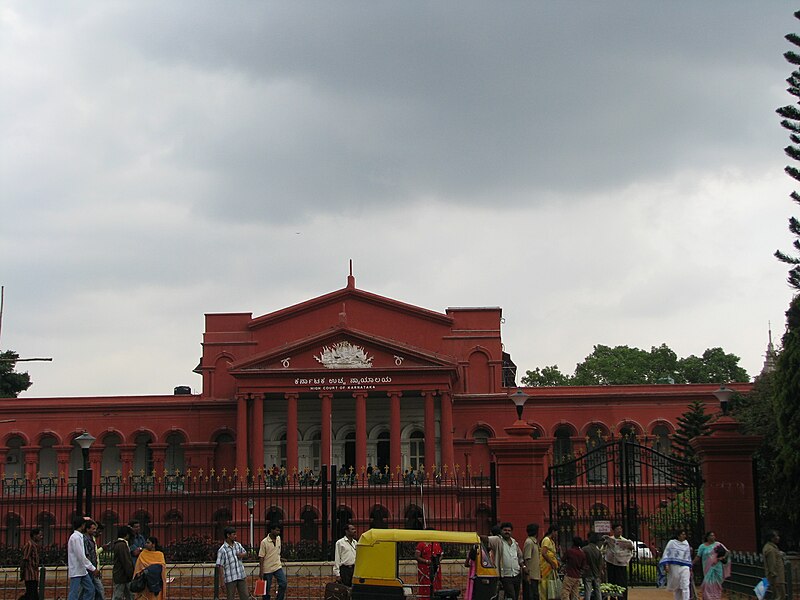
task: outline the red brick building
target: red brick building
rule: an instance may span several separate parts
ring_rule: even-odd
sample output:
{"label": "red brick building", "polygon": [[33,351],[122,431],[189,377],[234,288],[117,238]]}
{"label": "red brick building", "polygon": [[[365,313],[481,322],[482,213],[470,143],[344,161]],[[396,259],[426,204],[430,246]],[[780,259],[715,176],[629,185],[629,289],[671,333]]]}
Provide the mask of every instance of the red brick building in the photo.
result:
{"label": "red brick building", "polygon": [[[195,371],[203,377],[199,396],[178,387],[173,395],[66,398],[23,398],[0,400],[0,419],[16,419],[0,427],[0,460],[5,465],[4,480],[75,476],[82,459],[72,440],[85,430],[98,438],[90,451],[90,466],[101,475],[185,471],[252,473],[276,465],[291,473],[332,465],[399,470],[437,467],[475,473],[487,470],[498,439],[507,437],[505,429],[517,419],[509,395],[515,391],[516,367],[502,345],[500,307],[449,308],[444,312],[431,311],[358,289],[351,275],[342,289],[258,317],[247,313],[207,314],[201,360]],[[624,433],[667,454],[677,418],[696,397],[707,403],[707,412],[717,412],[716,385],[655,385],[524,389],[529,396],[523,415],[541,445],[547,442],[546,462],[581,453],[601,439]],[[545,502],[530,519],[546,523]]]}

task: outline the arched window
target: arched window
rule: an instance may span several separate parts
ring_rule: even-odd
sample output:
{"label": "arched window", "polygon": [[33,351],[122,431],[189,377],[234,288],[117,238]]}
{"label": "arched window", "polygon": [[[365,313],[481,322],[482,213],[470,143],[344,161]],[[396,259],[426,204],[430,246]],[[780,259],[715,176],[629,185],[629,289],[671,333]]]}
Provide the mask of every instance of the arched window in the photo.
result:
{"label": "arched window", "polygon": [[587,478],[588,485],[605,485],[608,481],[608,463],[606,450],[605,446],[606,442],[603,438],[603,431],[598,427],[592,427],[586,440],[587,452],[586,456]]}
{"label": "arched window", "polygon": [[490,431],[485,428],[480,427],[475,429],[473,436],[474,444],[479,445],[487,445],[488,441],[492,436]]}
{"label": "arched window", "polygon": [[409,440],[409,460],[411,468],[415,470],[420,469],[425,463],[425,446],[424,433],[418,430],[411,433]]}
{"label": "arched window", "polygon": [[111,476],[115,476],[121,473],[122,467],[121,455],[118,445],[122,439],[116,434],[107,434],[103,440],[104,448],[102,454],[101,475],[106,477]]}
{"label": "arched window", "polygon": [[344,465],[348,470],[351,468],[356,469],[355,461],[356,451],[355,437],[355,432],[350,432],[345,436],[344,449]]}
{"label": "arched window", "polygon": [[657,484],[663,484],[672,482],[672,465],[670,460],[671,448],[670,431],[666,425],[660,424],[653,428],[653,434],[654,438],[653,447],[654,451],[652,460],[653,482]]}
{"label": "arched window", "polygon": [[634,483],[640,483],[642,470],[640,449],[638,444],[637,433],[636,429],[631,425],[624,425],[620,430],[620,435],[624,442],[623,446],[625,454],[624,455],[627,462],[626,469],[628,473],[632,473],[634,478]]}
{"label": "arched window", "polygon": [[573,448],[571,439],[572,431],[570,427],[566,425],[561,425],[556,430],[554,436],[553,458],[554,464],[557,468],[556,472],[556,483],[560,485],[574,485],[576,481],[576,468],[574,460]]}
{"label": "arched window", "polygon": [[315,473],[320,473],[321,467],[321,432],[317,431],[312,435],[310,447],[311,461],[311,467]]}
{"label": "arched window", "polygon": [[344,531],[347,524],[353,521],[353,512],[348,506],[340,506],[336,512],[336,539],[339,539],[344,536]]}
{"label": "arched window", "polygon": [[166,534],[164,542],[169,543],[180,540],[184,537],[183,532],[183,517],[180,511],[176,509],[170,509],[165,516],[166,527],[165,532]]}
{"label": "arched window", "polygon": [[318,541],[318,521],[316,512],[313,507],[306,505],[303,510],[300,517],[301,518],[300,533],[301,540]]}
{"label": "arched window", "polygon": [[141,531],[143,536],[147,537],[151,535],[150,531],[151,515],[147,511],[143,510],[137,510],[133,516],[133,520],[138,520],[141,525]]}
{"label": "arched window", "polygon": [[38,476],[41,478],[49,478],[58,476],[57,454],[55,448],[57,441],[53,435],[42,436],[40,443],[40,449],[38,455]]}
{"label": "arched window", "polygon": [[565,540],[564,546],[568,544],[576,534],[576,513],[575,509],[571,504],[563,503],[559,506],[557,515],[559,531],[559,540]]}
{"label": "arched window", "polygon": [[278,455],[278,466],[285,469],[287,466],[287,434],[283,433],[279,438]]}
{"label": "arched window", "polygon": [[7,443],[8,451],[6,456],[5,475],[6,479],[13,478],[21,478],[24,476],[23,465],[24,467],[21,448],[24,444],[23,438],[15,435],[9,438]]}
{"label": "arched window", "polygon": [[11,513],[7,513],[5,522],[6,530],[6,545],[14,548],[18,548],[20,544],[20,536],[21,520],[18,514]]}
{"label": "arched window", "polygon": [[215,540],[224,540],[224,528],[228,526],[232,519],[232,514],[228,508],[220,508],[213,514],[212,518]]}
{"label": "arched window", "polygon": [[280,508],[275,506],[271,506],[267,511],[265,521],[268,527],[272,524],[278,524],[282,526],[284,519],[284,512]]}
{"label": "arched window", "polygon": [[146,433],[139,433],[135,438],[136,447],[134,453],[134,474],[139,475],[143,474],[147,476],[151,475],[154,467],[153,454],[150,445],[152,441],[150,434]]}
{"label": "arched window", "polygon": [[405,529],[420,530],[425,528],[424,512],[419,506],[411,504],[406,510],[405,515]]}
{"label": "arched window", "polygon": [[55,518],[50,512],[42,512],[37,515],[36,522],[36,526],[41,529],[43,536],[42,546],[48,546],[54,543]]}
{"label": "arched window", "polygon": [[167,447],[165,461],[165,468],[166,472],[171,474],[184,473],[185,469],[184,452],[183,444],[184,440],[183,435],[179,433],[170,433],[166,439]]}
{"label": "arched window", "polygon": [[377,435],[376,454],[376,465],[377,469],[382,471],[387,466],[389,466],[390,458],[390,433],[387,431],[382,431]]}
{"label": "arched window", "polygon": [[370,528],[378,529],[388,528],[388,519],[389,515],[388,511],[384,506],[375,504],[370,511]]}
{"label": "arched window", "polygon": [[100,523],[103,528],[103,536],[106,541],[112,541],[117,538],[117,534],[119,522],[119,518],[117,514],[111,510],[107,510],[102,515]]}

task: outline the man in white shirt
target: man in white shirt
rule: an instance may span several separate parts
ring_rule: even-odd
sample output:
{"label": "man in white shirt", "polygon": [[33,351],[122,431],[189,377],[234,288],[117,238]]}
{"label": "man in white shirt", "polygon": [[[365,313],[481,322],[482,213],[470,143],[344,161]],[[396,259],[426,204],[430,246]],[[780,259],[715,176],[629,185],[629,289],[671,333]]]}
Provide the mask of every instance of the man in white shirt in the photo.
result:
{"label": "man in white shirt", "polygon": [[259,550],[260,575],[266,582],[266,591],[264,596],[264,600],[269,600],[271,584],[273,577],[277,580],[278,589],[277,600],[284,600],[287,587],[287,578],[281,562],[281,550],[280,523],[272,523],[269,529],[269,533],[261,542]]}
{"label": "man in white shirt", "polygon": [[356,552],[356,529],[353,524],[348,523],[345,529],[345,535],[336,542],[333,573],[341,583],[352,588],[352,579],[354,571]]}
{"label": "man in white shirt", "polygon": [[69,584],[68,600],[79,600],[82,594],[86,598],[94,598],[95,588],[93,579],[95,568],[86,556],[84,541],[84,533],[87,522],[82,516],[76,516],[73,520],[73,532],[68,541],[67,549]]}
{"label": "man in white shirt", "polygon": [[627,576],[628,564],[632,557],[634,547],[632,541],[622,537],[623,529],[621,524],[614,524],[613,529],[614,536],[605,536],[604,539],[606,545],[605,554],[606,571],[608,582],[626,588],[623,596],[623,600],[628,600],[628,585]]}

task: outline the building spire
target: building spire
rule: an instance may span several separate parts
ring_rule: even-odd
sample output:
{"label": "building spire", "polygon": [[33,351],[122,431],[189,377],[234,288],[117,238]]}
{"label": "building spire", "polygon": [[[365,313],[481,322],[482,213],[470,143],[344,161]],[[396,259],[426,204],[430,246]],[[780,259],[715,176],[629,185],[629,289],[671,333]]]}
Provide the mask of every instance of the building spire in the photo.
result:
{"label": "building spire", "polygon": [[349,274],[347,278],[347,288],[355,288],[355,279],[353,275],[353,262],[351,258],[349,261]]}
{"label": "building spire", "polygon": [[771,329],[771,322],[768,320],[768,343],[765,355],[765,359],[761,374],[770,373],[774,371],[776,367],[777,354],[773,345]]}

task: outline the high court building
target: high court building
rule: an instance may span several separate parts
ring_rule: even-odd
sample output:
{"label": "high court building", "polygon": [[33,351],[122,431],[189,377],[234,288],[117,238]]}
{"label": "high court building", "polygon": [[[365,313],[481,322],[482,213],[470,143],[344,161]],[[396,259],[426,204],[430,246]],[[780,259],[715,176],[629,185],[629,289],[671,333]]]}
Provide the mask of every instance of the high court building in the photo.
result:
{"label": "high court building", "polygon": [[[352,274],[343,288],[267,314],[233,313],[206,315],[201,359],[194,371],[202,376],[202,390],[198,395],[181,386],[168,395],[65,398],[19,398],[0,401],[0,418],[16,419],[0,431],[0,459],[5,466],[4,480],[74,476],[81,465],[81,453],[72,440],[86,430],[97,438],[89,453],[90,467],[105,478],[115,474],[201,471],[253,473],[276,467],[290,474],[332,465],[357,472],[371,467],[392,473],[431,468],[487,473],[490,462],[497,461],[501,488],[505,477],[529,479],[546,476],[547,466],[583,453],[616,436],[627,436],[668,456],[677,419],[696,398],[707,404],[707,412],[717,412],[716,385],[673,385],[522,388],[529,397],[520,421],[509,397],[516,392],[516,368],[501,338],[502,310],[498,307],[450,308],[440,313],[359,289]],[[526,520],[546,521],[546,499],[525,509],[535,513],[517,524],[522,529]],[[737,384],[734,389],[747,392],[750,384]]]}

